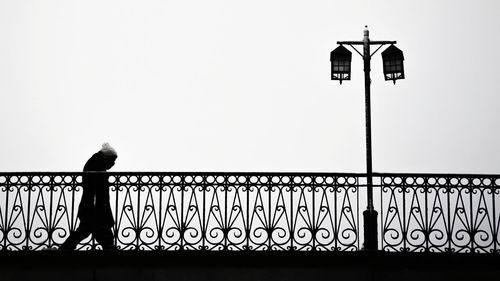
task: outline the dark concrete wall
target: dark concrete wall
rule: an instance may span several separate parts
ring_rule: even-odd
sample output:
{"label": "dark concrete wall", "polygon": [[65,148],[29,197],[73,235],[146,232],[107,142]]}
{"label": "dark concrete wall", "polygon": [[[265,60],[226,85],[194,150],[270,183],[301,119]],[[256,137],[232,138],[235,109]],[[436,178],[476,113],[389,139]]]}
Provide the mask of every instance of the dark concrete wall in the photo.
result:
{"label": "dark concrete wall", "polygon": [[409,254],[374,252],[331,253],[319,252],[253,252],[131,252],[67,252],[49,251],[47,252],[0,252],[0,281],[21,280],[67,280],[71,281],[90,280],[175,280],[212,281],[239,280],[243,281],[308,280],[403,280],[407,281],[458,280],[500,280],[500,255],[450,254],[433,254],[413,253]]}

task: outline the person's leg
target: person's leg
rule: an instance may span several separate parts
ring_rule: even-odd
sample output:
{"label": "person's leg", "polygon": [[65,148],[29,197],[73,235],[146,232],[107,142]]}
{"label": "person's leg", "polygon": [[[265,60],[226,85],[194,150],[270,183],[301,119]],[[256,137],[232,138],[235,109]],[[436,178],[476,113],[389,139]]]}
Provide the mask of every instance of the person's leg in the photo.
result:
{"label": "person's leg", "polygon": [[113,237],[114,239],[113,233],[111,228],[99,227],[93,233],[96,240],[102,247],[105,250],[114,250],[117,248],[116,247],[113,242]]}
{"label": "person's leg", "polygon": [[70,233],[70,235],[63,244],[62,243],[59,249],[64,250],[74,250],[78,244],[79,243],[84,239],[90,235],[92,231],[91,225],[88,223],[80,221],[80,225],[76,231]]}

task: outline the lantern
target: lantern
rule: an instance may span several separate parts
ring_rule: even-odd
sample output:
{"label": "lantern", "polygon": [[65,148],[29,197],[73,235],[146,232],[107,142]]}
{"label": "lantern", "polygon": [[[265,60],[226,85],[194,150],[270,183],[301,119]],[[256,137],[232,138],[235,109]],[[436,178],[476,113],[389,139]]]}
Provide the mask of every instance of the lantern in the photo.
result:
{"label": "lantern", "polygon": [[330,55],[331,67],[331,80],[339,80],[341,85],[343,80],[350,80],[351,64],[352,53],[343,46],[341,45],[332,51]]}
{"label": "lantern", "polygon": [[404,60],[403,52],[399,49],[393,45],[392,45],[385,49],[382,53],[383,65],[383,69],[385,80],[392,80],[394,84],[396,80],[405,79],[403,62]]}

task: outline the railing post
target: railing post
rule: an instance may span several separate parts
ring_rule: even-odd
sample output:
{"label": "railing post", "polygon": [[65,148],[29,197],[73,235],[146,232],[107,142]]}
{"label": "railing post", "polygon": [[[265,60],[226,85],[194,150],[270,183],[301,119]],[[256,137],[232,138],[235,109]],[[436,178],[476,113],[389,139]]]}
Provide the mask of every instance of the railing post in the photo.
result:
{"label": "railing post", "polygon": [[365,107],[366,129],[366,150],[367,172],[367,210],[363,211],[364,227],[364,250],[377,250],[378,246],[377,221],[377,213],[374,209],[373,202],[373,184],[372,161],[371,138],[371,117],[370,86],[371,82],[370,75],[370,62],[371,58],[369,33],[368,29],[364,30],[363,47],[364,70],[365,76]]}

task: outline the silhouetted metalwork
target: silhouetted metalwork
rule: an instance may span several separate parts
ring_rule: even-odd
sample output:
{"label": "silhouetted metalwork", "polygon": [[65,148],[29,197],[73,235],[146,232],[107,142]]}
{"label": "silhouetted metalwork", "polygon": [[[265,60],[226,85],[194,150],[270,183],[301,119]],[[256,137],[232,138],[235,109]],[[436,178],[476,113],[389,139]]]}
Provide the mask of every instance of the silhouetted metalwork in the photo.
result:
{"label": "silhouetted metalwork", "polygon": [[[131,250],[243,250],[352,251],[359,250],[359,175],[351,174],[199,173],[108,173],[111,185],[110,194],[115,221],[115,243],[118,249]],[[81,183],[82,173],[1,173],[0,178],[0,201],[2,205],[0,212],[0,250],[38,250],[48,248],[57,248],[77,225],[76,214],[82,191]],[[76,248],[87,250],[96,246],[90,237]]]}
{"label": "silhouetted metalwork", "polygon": [[391,45],[386,49],[382,52],[384,77],[386,81],[391,79],[395,85],[396,80],[403,79],[405,78],[404,71],[404,63],[403,65],[404,57],[403,53],[400,49],[393,45]]}
{"label": "silhouetted metalwork", "polygon": [[350,80],[351,67],[352,53],[343,46],[339,46],[330,53],[331,69],[331,80],[339,80],[341,85],[343,80]]}
{"label": "silhouetted metalwork", "polygon": [[[384,62],[384,73],[386,80],[391,79],[395,82],[395,80],[404,78],[403,65],[403,55],[402,51],[395,47],[396,41],[374,41],[370,40],[368,26],[363,33],[363,41],[338,41],[337,44],[341,45],[331,52],[330,58],[332,66],[332,80],[340,80],[341,85],[343,80],[350,80],[350,72],[351,52],[346,49],[343,45],[347,45],[354,49],[363,59],[364,64],[365,100],[365,118],[366,140],[366,164],[367,186],[366,192],[367,196],[367,207],[363,214],[364,241],[363,248],[367,250],[378,250],[379,243],[377,230],[378,212],[374,209],[373,194],[372,143],[371,132],[371,80],[370,76],[371,66],[371,58],[379,49],[385,45],[390,44],[391,46],[386,49],[382,55]],[[340,76],[339,65],[348,65],[348,70],[347,79]],[[363,45],[363,54],[355,48],[356,45]],[[372,45],[379,47],[372,53],[370,49]],[[342,70],[347,69],[344,66]]]}
{"label": "silhouetted metalwork", "polygon": [[[115,245],[122,250],[174,250],[295,251],[361,251],[363,227],[359,225],[360,207],[367,203],[359,195],[367,186],[367,174],[314,173],[107,173],[111,184],[110,195],[115,225]],[[383,251],[410,252],[451,252],[500,253],[500,176],[490,175],[384,174],[374,173],[373,178],[375,195],[374,208],[379,211],[380,245]],[[77,210],[82,192],[81,182],[83,173],[0,173],[0,250],[40,250],[58,247],[77,226]],[[97,247],[91,237],[78,245],[78,250],[90,250]]]}
{"label": "silhouetted metalwork", "polygon": [[476,175],[423,175],[401,174],[379,174],[381,187],[381,209],[382,249],[386,251],[409,252],[452,252],[499,253],[500,247],[499,227],[500,223],[500,176]]}

